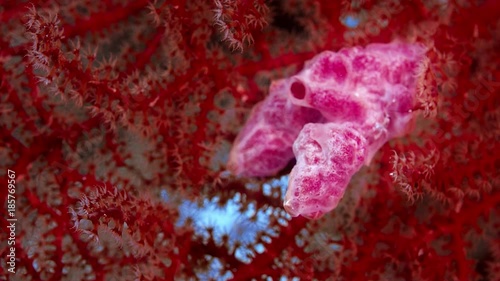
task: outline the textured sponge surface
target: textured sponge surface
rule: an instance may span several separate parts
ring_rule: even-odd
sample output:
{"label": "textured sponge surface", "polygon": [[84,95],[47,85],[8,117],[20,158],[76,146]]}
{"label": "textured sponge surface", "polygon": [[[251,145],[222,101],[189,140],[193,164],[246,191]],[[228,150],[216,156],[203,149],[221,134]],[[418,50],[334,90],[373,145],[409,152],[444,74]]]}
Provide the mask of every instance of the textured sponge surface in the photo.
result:
{"label": "textured sponge surface", "polygon": [[234,174],[241,176],[269,176],[275,174],[286,166],[289,161],[295,157],[297,162],[290,175],[289,184],[284,203],[285,209],[293,216],[301,215],[310,218],[317,218],[336,207],[343,195],[352,175],[358,171],[363,164],[369,164],[377,150],[390,139],[405,134],[412,119],[412,109],[415,97],[418,68],[425,58],[426,49],[422,45],[397,42],[386,44],[370,44],[364,48],[356,47],[343,49],[337,52],[326,51],[319,54],[305,64],[304,69],[292,77],[273,82],[269,96],[254,108],[245,126],[237,137],[231,152],[228,167]]}

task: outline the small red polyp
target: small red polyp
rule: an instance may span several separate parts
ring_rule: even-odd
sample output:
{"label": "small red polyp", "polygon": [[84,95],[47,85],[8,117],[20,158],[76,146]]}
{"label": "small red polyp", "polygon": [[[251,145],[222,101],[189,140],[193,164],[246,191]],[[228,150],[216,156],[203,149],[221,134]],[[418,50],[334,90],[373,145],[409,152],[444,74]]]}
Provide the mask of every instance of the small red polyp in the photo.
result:
{"label": "small red polyp", "polygon": [[316,219],[335,208],[343,195],[352,175],[358,171],[363,164],[368,164],[378,149],[390,139],[405,134],[412,117],[412,107],[415,97],[418,66],[424,61],[426,48],[419,44],[394,42],[387,44],[370,44],[364,48],[356,47],[343,49],[338,52],[325,51],[306,63],[302,71],[291,77],[272,83],[270,94],[251,114],[247,123],[237,138],[230,155],[229,169],[238,176],[272,176],[285,167],[295,154],[297,162],[290,175],[289,184],[284,203],[285,209],[293,216],[301,215],[308,218]]}

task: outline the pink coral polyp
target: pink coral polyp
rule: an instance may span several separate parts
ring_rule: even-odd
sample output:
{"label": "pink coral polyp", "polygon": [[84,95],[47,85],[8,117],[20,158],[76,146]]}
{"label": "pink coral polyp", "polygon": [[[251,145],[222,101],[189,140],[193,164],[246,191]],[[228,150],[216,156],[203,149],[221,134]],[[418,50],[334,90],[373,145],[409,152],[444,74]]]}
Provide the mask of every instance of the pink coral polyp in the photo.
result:
{"label": "pink coral polyp", "polygon": [[247,123],[237,138],[230,155],[229,168],[234,174],[242,176],[268,176],[276,174],[295,156],[297,163],[291,172],[284,204],[285,209],[293,216],[301,215],[308,218],[316,219],[335,208],[341,199],[352,176],[365,164],[369,164],[373,156],[380,147],[390,139],[405,134],[412,117],[412,109],[416,91],[417,69],[425,58],[425,48],[419,44],[394,42],[387,44],[370,44],[364,48],[356,47],[341,50],[337,52],[325,51],[305,64],[305,68],[294,76],[272,83],[270,94],[251,114]]}

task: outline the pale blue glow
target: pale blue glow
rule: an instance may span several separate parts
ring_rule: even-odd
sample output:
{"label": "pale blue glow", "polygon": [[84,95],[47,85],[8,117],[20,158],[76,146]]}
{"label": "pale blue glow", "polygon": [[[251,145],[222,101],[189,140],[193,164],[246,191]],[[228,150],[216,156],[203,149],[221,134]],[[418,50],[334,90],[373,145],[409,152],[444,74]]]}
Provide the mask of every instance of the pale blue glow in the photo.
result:
{"label": "pale blue glow", "polygon": [[344,25],[350,28],[355,28],[359,25],[360,21],[359,19],[350,15],[349,15],[345,17],[342,22]]}
{"label": "pale blue glow", "polygon": [[[240,194],[236,194],[235,196],[223,204],[219,202],[220,198],[205,199],[201,204],[186,200],[179,207],[180,215],[176,225],[183,226],[189,218],[191,222],[196,234],[205,239],[213,239],[216,244],[222,243],[222,239],[225,235],[228,240],[227,247],[232,248],[236,245],[241,245],[233,251],[236,258],[245,263],[250,263],[254,255],[265,251],[266,243],[272,241],[270,237],[274,237],[278,234],[269,224],[269,217],[279,214],[278,223],[286,226],[291,218],[288,214],[279,213],[279,208],[264,208],[257,211],[255,203],[246,204],[246,209],[242,209],[241,201],[246,199]],[[283,177],[271,180],[263,185],[263,192],[265,196],[271,196],[280,192],[282,201],[288,184],[288,175]],[[218,272],[221,272],[220,261],[214,258],[211,262],[211,269],[198,277],[202,278],[217,276]],[[165,202],[172,200],[166,190],[162,190],[159,197]],[[264,233],[267,235],[263,239],[263,243],[256,243],[258,233]],[[258,185],[248,184],[247,187],[250,190],[256,190],[262,188]],[[219,280],[226,280],[230,278],[230,275],[224,274],[224,276],[219,276]],[[213,236],[210,236],[208,229],[212,230]]]}

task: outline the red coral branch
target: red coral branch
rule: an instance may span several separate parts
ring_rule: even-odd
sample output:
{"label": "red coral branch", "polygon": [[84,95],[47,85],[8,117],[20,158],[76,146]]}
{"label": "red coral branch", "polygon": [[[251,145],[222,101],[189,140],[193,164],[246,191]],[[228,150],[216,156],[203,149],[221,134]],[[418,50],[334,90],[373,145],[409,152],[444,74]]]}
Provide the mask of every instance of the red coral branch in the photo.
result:
{"label": "red coral branch", "polygon": [[133,1],[122,6],[117,6],[109,7],[107,11],[92,14],[87,18],[80,18],[76,19],[74,24],[68,24],[63,27],[64,31],[65,38],[70,38],[83,35],[88,32],[95,32],[106,28],[112,25],[128,18],[133,15],[137,13],[147,6],[149,2],[148,0],[136,0],[138,1]]}
{"label": "red coral branch", "polygon": [[[16,232],[1,231],[1,280],[236,280],[266,279],[280,280],[497,280],[500,255],[498,246],[500,187],[498,144],[500,112],[499,5],[498,1],[401,1],[387,0],[344,1],[317,0],[165,1],[6,1],[0,1],[0,140],[0,175],[15,170],[15,183],[0,191],[2,226],[13,223],[7,219],[15,215]],[[293,187],[299,177],[285,177],[298,162],[306,172],[314,161],[329,154],[306,153],[294,160],[293,153],[276,167],[276,157],[271,151],[287,150],[282,137],[298,129],[285,103],[273,94],[280,92],[301,106],[313,106],[320,111],[310,116],[319,128],[332,118],[357,119],[344,108],[357,108],[352,102],[329,109],[320,99],[352,101],[360,81],[379,90],[367,106],[380,102],[403,104],[403,94],[391,101],[381,84],[415,78],[416,102],[405,104],[413,119],[406,131],[382,146],[343,188],[345,192],[335,209],[314,222],[301,218],[290,219],[282,207],[288,179]],[[378,72],[354,71],[344,90],[330,96],[320,91],[313,97],[307,87],[324,87],[326,93],[338,88],[326,86],[343,78],[342,64],[325,56],[315,69],[309,61],[322,51],[359,53],[373,45],[384,46],[389,43],[425,46],[427,53],[413,75],[405,76],[395,51],[388,56],[396,61]],[[257,134],[261,146],[246,145],[245,154],[231,152],[231,143],[246,143],[235,137],[246,132],[245,122],[261,125],[272,119],[276,124],[265,132],[274,139],[272,143]],[[314,149],[312,138],[320,136],[323,145],[336,153],[331,162],[361,151],[324,136],[324,132],[304,131],[302,145]],[[308,177],[309,183],[322,182],[330,191],[339,189],[331,183],[341,169],[332,169],[331,180]],[[258,170],[251,159],[270,165],[255,177],[230,176],[228,168],[247,176]],[[389,119],[380,126],[395,126],[397,107],[388,111]],[[225,164],[229,158],[238,159],[239,167]],[[369,76],[378,73],[387,78],[370,80]],[[268,103],[276,109],[271,112],[261,110]],[[15,189],[15,206],[8,196]],[[285,86],[284,76],[296,79]],[[292,198],[303,205],[300,195]]]}

